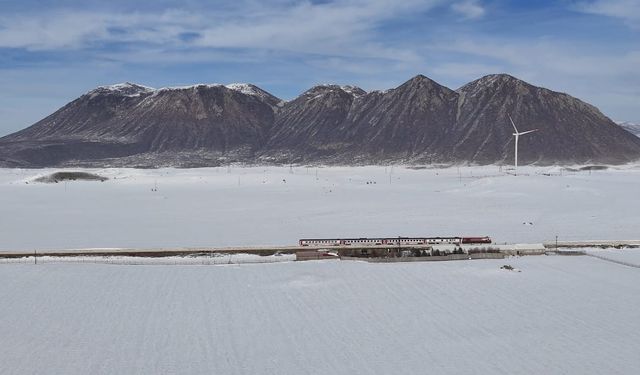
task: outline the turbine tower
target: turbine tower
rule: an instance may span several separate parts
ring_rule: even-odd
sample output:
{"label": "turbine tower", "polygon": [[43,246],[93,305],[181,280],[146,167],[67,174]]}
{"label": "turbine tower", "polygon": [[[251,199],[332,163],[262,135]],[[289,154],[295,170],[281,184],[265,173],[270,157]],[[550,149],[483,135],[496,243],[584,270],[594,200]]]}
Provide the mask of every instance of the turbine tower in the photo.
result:
{"label": "turbine tower", "polygon": [[518,146],[519,136],[537,131],[538,131],[538,129],[528,130],[530,131],[519,132],[515,124],[509,114],[507,114],[512,125],[515,131],[516,132],[512,134],[515,136],[515,147],[514,158],[515,158],[514,162],[515,170],[514,174],[517,176],[518,158]]}

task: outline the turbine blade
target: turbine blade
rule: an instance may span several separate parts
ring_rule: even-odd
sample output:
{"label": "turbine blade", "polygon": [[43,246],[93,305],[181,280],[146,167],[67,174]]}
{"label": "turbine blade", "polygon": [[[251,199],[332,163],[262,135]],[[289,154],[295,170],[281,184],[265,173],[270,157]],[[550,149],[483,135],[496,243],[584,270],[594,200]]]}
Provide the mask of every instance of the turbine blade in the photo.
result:
{"label": "turbine blade", "polygon": [[520,133],[518,134],[521,135],[522,135],[534,132],[540,130],[538,129],[534,129],[532,130],[527,131]]}
{"label": "turbine blade", "polygon": [[516,133],[518,133],[518,129],[516,128],[515,124],[509,114],[507,114],[512,125],[515,130]]}

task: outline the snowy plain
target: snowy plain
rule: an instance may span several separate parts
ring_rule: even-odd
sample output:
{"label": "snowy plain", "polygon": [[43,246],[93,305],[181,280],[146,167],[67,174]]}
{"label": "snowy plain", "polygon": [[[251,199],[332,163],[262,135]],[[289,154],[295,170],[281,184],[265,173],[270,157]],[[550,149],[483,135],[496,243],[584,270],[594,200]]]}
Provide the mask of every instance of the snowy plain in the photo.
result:
{"label": "snowy plain", "polygon": [[[182,265],[24,264],[0,264],[0,374],[397,374],[637,374],[640,364],[640,270],[585,256],[531,256],[498,260],[375,264],[352,261],[321,261],[209,266]],[[502,264],[510,264],[522,272],[500,270]]]}
{"label": "snowy plain", "polygon": [[54,184],[35,183],[33,179],[59,170],[0,169],[0,250],[22,250],[100,247],[220,247],[274,245],[296,245],[298,238],[380,236],[462,236],[489,235],[498,243],[536,243],[554,240],[556,235],[562,240],[617,240],[640,239],[640,196],[638,189],[640,165],[628,165],[595,171],[571,171],[558,167],[522,167],[519,176],[508,175],[505,168],[495,166],[430,169],[412,169],[400,167],[274,167],[135,170],[131,169],[98,169],[84,170],[108,177],[106,182],[73,181]]}
{"label": "snowy plain", "polygon": [[[636,374],[640,366],[640,269],[589,256],[536,256],[495,260],[377,264],[341,260],[292,262],[293,256],[278,256],[257,260],[255,256],[235,255],[237,263],[268,260],[274,264],[228,264],[232,257],[205,258],[43,257],[37,266],[26,258],[0,263],[0,374],[180,374],[616,374]],[[168,247],[292,245],[301,237],[430,235],[491,235],[496,242],[537,242],[554,240],[639,239],[640,205],[637,190],[640,166],[626,166],[596,171],[570,171],[557,167],[525,167],[517,178],[495,166],[436,169],[412,169],[397,167],[324,168],[279,167],[135,170],[131,169],[87,170],[110,178],[104,182],[35,183],[33,179],[59,170],[0,170],[0,250],[115,247]],[[640,250],[587,249],[601,257],[640,265]],[[521,272],[499,269],[507,263]]]}

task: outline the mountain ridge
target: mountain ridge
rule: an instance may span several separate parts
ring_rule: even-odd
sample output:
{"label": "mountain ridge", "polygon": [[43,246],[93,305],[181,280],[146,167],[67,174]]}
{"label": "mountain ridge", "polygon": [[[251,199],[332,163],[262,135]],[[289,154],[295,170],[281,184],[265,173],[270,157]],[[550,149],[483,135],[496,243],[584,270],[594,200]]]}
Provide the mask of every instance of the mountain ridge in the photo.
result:
{"label": "mountain ridge", "polygon": [[540,131],[522,138],[519,158],[522,162],[553,163],[622,163],[640,159],[640,140],[606,117],[595,107],[567,94],[532,85],[508,74],[487,75],[453,90],[419,73],[394,89],[367,92],[356,86],[327,84],[314,86],[293,99],[285,101],[254,85],[245,83],[221,84],[200,84],[157,89],[130,82],[96,87],[28,128],[0,138],[0,166],[36,167],[61,165],[78,166],[207,166],[231,163],[317,163],[347,165],[351,164],[424,163],[509,163],[513,157],[512,129],[507,115],[511,115],[521,131],[537,127]]}

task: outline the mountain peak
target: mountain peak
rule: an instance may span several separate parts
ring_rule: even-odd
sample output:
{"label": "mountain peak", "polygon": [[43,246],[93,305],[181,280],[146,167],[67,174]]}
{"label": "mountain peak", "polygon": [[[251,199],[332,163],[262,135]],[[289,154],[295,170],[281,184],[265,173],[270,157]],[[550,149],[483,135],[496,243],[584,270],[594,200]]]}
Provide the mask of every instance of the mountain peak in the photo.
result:
{"label": "mountain peak", "polygon": [[344,91],[350,94],[355,97],[358,97],[366,94],[367,92],[361,88],[356,86],[350,85],[343,85],[339,87]]}
{"label": "mountain peak", "polygon": [[261,91],[264,91],[252,84],[248,83],[233,83],[225,85],[226,88],[244,93],[248,95],[255,95]]}
{"label": "mountain peak", "polygon": [[159,91],[179,91],[199,89],[218,88],[224,87],[224,85],[218,83],[214,83],[206,84],[200,83],[198,84],[189,85],[181,86],[177,86],[163,87],[155,91],[161,92]]}
{"label": "mountain peak", "polygon": [[226,88],[231,90],[240,92],[247,95],[257,96],[263,98],[267,96],[272,96],[272,95],[255,85],[247,83],[233,83],[225,85]]}
{"label": "mountain peak", "polygon": [[224,86],[228,89],[239,92],[246,95],[254,96],[267,103],[272,106],[281,107],[285,102],[266,91],[255,85],[247,83],[231,83]]}
{"label": "mountain peak", "polygon": [[442,85],[435,81],[421,74],[419,74],[400,85],[397,89],[408,89],[412,90],[417,89],[426,89],[430,91],[434,90],[449,93],[453,91],[447,87]]}
{"label": "mountain peak", "polygon": [[404,83],[419,83],[436,84],[441,86],[443,86],[438,83],[430,78],[422,74],[418,74],[407,81]]}
{"label": "mountain peak", "polygon": [[112,94],[132,97],[136,96],[140,96],[142,94],[151,93],[155,91],[154,88],[129,82],[125,82],[123,83],[114,84],[112,85],[100,86],[88,92],[88,94],[92,95],[101,94]]}
{"label": "mountain peak", "polygon": [[465,85],[455,91],[466,91],[476,89],[482,87],[495,87],[507,85],[511,86],[528,87],[536,87],[529,83],[511,75],[504,73],[498,74],[492,74],[484,76]]}
{"label": "mountain peak", "polygon": [[498,73],[496,74],[492,74],[486,75],[478,79],[479,81],[486,80],[490,80],[511,81],[523,81],[518,78],[507,73]]}

